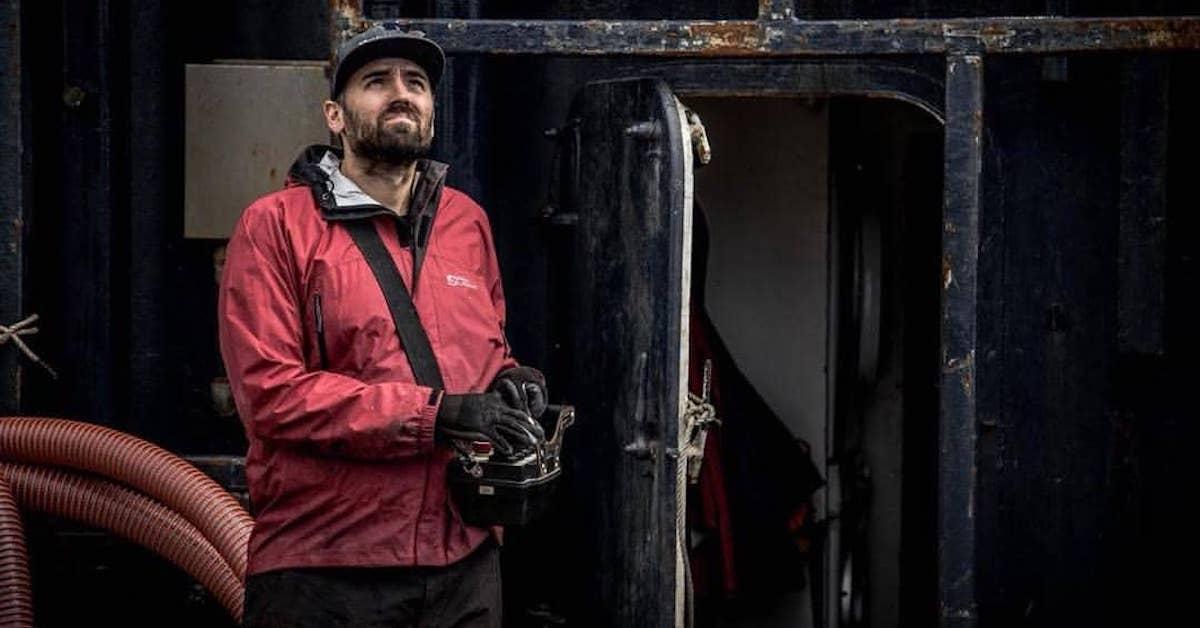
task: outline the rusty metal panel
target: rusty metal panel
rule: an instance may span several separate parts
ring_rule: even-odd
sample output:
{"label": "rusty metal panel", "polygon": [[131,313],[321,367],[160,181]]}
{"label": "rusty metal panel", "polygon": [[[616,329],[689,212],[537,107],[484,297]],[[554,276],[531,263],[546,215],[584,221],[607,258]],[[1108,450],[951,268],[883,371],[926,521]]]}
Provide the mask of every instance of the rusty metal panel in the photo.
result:
{"label": "rusty metal panel", "polygon": [[321,103],[328,97],[328,85],[323,64],[313,62],[281,65],[188,65],[186,71],[186,90],[185,237],[204,238],[227,238],[242,210],[256,198],[283,186],[289,166],[305,145],[329,142],[329,136],[321,110]]}
{"label": "rusty metal panel", "polygon": [[[529,20],[457,20],[435,19],[402,20],[407,26],[425,32],[451,53],[547,55],[622,55],[684,57],[756,57],[945,54],[952,48],[954,38],[969,37],[979,40],[982,53],[1050,53],[1113,50],[1161,50],[1200,49],[1200,17],[1093,18],[1054,18],[1028,17],[933,20],[837,20],[803,21],[782,17],[778,19],[697,21],[663,20],[597,20],[575,21]],[[768,17],[773,17],[786,3],[768,2]]]}

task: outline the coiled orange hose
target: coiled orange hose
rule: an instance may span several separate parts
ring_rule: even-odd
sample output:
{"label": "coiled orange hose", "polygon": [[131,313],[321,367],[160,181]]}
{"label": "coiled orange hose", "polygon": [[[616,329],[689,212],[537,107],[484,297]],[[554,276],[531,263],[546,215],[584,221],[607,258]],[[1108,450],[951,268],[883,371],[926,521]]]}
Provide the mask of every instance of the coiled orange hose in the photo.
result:
{"label": "coiled orange hose", "polygon": [[184,570],[203,585],[231,614],[237,621],[241,621],[244,588],[242,582],[208,540],[190,523],[173,510],[141,494],[109,481],[63,470],[0,462],[0,476],[7,479],[18,504],[24,509],[66,518],[100,528],[150,549]]}
{"label": "coiled orange hose", "polygon": [[0,628],[33,628],[32,590],[28,564],[28,556],[22,523],[18,506],[8,482],[0,475]]}
{"label": "coiled orange hose", "polygon": [[99,425],[62,419],[30,417],[0,417],[0,460],[71,468],[86,471],[127,484],[176,511],[195,526],[215,547],[241,581],[245,578],[248,542],[254,521],[241,505],[221,486],[185,460],[153,444],[131,435]]}

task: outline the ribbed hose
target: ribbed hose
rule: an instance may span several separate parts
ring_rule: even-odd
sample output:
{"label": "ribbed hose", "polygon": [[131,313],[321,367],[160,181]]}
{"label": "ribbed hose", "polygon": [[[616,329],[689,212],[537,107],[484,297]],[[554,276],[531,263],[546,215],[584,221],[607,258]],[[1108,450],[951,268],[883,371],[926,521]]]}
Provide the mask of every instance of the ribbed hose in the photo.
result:
{"label": "ribbed hose", "polygon": [[141,494],[109,481],[64,470],[0,462],[0,476],[7,479],[18,504],[24,509],[65,518],[100,528],[154,551],[185,571],[199,582],[240,622],[244,589],[241,581],[207,539],[191,524],[173,510]]}
{"label": "ribbed hose", "polygon": [[0,460],[65,467],[87,471],[124,483],[143,492],[179,513],[202,532],[229,564],[239,579],[245,580],[248,542],[253,523],[252,518],[233,497],[217,483],[185,460],[153,444],[131,435],[99,425],[61,419],[26,417],[0,417]]}
{"label": "ribbed hose", "polygon": [[0,475],[0,628],[33,628],[32,592],[25,538],[18,506],[10,486],[4,478]]}

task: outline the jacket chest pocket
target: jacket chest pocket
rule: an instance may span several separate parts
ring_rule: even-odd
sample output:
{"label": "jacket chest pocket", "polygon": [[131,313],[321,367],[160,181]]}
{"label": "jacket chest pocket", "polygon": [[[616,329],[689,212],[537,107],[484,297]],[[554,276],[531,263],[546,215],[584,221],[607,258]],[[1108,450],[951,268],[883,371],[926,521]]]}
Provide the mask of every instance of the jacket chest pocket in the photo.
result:
{"label": "jacket chest pocket", "polygon": [[381,357],[397,349],[394,326],[380,287],[364,259],[348,259],[334,265],[323,266],[314,273],[308,298],[309,313],[307,322],[315,350],[313,357],[323,370],[360,374],[369,366],[380,362]]}

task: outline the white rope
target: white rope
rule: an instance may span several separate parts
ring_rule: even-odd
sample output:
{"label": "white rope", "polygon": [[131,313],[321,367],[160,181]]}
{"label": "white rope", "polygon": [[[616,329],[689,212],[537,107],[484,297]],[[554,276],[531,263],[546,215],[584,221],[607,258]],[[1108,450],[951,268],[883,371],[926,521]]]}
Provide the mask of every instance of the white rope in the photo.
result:
{"label": "white rope", "polygon": [[39,318],[37,314],[33,314],[10,326],[0,325],[0,345],[4,345],[10,340],[32,361],[45,369],[56,380],[58,376],[56,371],[52,368],[32,351],[20,337],[38,333],[39,329],[32,326]]}
{"label": "white rope", "polygon": [[697,395],[689,391],[683,412],[686,443],[683,453],[687,463],[687,479],[690,484],[698,483],[706,442],[707,431],[711,426],[720,424],[720,420],[717,418],[715,408],[710,401],[711,373],[711,360],[705,360],[701,395]]}
{"label": "white rope", "polygon": [[681,582],[677,580],[677,587],[683,587],[683,613],[675,625],[690,628],[695,624],[694,607],[694,592],[691,577],[687,536],[685,484],[698,484],[708,428],[720,423],[710,399],[712,362],[706,359],[704,363],[701,396],[688,391],[681,411],[682,415],[681,454],[677,467],[676,490],[677,497],[676,506],[676,545],[677,573],[682,572]]}

